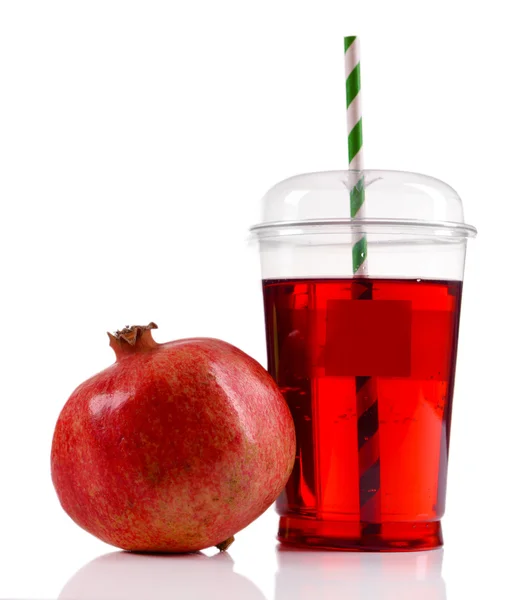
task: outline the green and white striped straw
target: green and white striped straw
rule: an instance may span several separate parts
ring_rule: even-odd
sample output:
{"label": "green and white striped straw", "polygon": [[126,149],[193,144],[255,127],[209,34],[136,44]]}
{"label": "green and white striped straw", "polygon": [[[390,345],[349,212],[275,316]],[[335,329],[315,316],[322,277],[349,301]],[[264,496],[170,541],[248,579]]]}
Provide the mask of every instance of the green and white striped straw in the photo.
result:
{"label": "green and white striped straw", "polygon": [[[362,118],[360,89],[361,85],[360,78],[360,60],[359,41],[356,36],[348,36],[344,38],[345,57],[346,93],[347,117],[348,151],[349,169],[361,171],[363,167],[362,136]],[[367,240],[363,233],[354,244],[352,250],[353,274],[365,275],[367,268]],[[350,205],[351,217],[362,216],[363,206],[365,197],[364,192],[364,178],[360,175],[350,191]]]}
{"label": "green and white striped straw", "polygon": [[[359,495],[361,530],[361,537],[377,535],[381,530],[381,484],[379,422],[379,406],[376,383],[373,377],[366,375],[356,375],[355,380],[359,467]],[[354,35],[344,38],[345,50],[345,61],[349,168],[357,171],[350,187],[350,205],[351,217],[363,216],[365,195],[364,190],[362,139],[362,118],[360,92],[360,57],[358,40]],[[357,239],[352,248],[353,275],[367,275],[367,239],[362,229],[357,235]],[[361,301],[372,301],[372,287],[368,280],[365,284],[361,282],[354,288],[354,299]]]}

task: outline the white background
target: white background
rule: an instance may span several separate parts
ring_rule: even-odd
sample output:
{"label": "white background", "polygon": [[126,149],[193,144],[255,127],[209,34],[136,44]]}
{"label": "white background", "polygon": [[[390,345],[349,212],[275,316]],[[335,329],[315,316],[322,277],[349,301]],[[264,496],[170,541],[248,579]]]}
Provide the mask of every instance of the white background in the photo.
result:
{"label": "white background", "polygon": [[[0,3],[0,266],[1,311],[0,516],[0,598],[56,598],[71,577],[67,594],[84,598],[221,598],[255,600],[319,598],[429,598],[454,600],[494,595],[503,588],[503,598],[523,598],[519,575],[522,551],[522,386],[522,251],[524,102],[522,29],[515,0],[494,3],[451,0],[315,1],[300,0],[156,2],[4,0]],[[257,200],[276,181],[300,172],[346,167],[343,35],[361,35],[365,162],[367,167],[413,170],[439,177],[456,188],[464,200],[467,221],[479,227],[479,237],[469,245],[455,399],[443,566],[440,573],[441,552],[410,555],[292,554],[275,551],[276,516],[271,510],[238,535],[229,557],[148,559],[117,553],[74,575],[84,564],[113,550],[75,526],[60,509],[49,476],[49,451],[55,420],[68,395],[80,382],[113,361],[105,333],[127,323],[158,322],[157,341],[198,335],[224,338],[266,364],[256,256],[245,245],[247,227],[257,219]]]}

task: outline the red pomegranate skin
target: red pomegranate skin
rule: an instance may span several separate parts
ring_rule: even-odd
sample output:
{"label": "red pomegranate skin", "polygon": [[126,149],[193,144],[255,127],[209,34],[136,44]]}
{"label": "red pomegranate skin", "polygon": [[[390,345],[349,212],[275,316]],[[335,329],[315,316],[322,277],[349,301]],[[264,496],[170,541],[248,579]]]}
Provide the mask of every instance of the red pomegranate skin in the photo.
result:
{"label": "red pomegranate skin", "polygon": [[295,433],[289,409],[270,375],[254,360],[238,349],[220,340],[203,338],[186,339],[157,345],[147,331],[144,338],[150,341],[134,348],[116,347],[117,362],[80,385],[69,398],[58,419],[52,445],[51,466],[53,482],[63,508],[77,524],[103,541],[126,550],[160,552],[190,552],[220,544],[248,525],[271,505],[287,482],[295,459]]}

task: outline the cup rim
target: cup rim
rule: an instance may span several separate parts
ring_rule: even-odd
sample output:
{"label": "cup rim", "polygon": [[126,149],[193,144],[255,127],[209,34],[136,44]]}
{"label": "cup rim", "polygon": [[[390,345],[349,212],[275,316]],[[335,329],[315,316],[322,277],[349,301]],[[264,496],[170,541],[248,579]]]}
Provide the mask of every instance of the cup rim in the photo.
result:
{"label": "cup rim", "polygon": [[329,233],[359,232],[363,233],[382,232],[409,234],[424,233],[431,236],[461,238],[476,238],[477,230],[474,226],[463,223],[444,221],[430,221],[414,219],[366,218],[319,218],[312,219],[289,221],[277,221],[261,223],[252,226],[249,230],[251,237],[258,238],[277,236]]}

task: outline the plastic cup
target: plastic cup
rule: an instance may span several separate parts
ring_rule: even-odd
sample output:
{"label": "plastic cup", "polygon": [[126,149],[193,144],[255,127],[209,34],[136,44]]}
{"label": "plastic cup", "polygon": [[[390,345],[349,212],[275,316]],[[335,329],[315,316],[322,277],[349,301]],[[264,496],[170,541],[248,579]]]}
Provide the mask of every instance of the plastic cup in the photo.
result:
{"label": "plastic cup", "polygon": [[[349,170],[299,175],[275,185],[262,200],[262,221],[250,229],[259,246],[262,271],[268,365],[292,412],[297,434],[297,454],[293,473],[276,506],[280,516],[279,541],[289,545],[354,550],[421,550],[442,546],[441,520],[444,513],[452,405],[464,263],[467,239],[476,235],[476,229],[464,223],[462,203],[455,190],[439,180],[419,174],[387,171],[363,171],[366,209],[365,218],[350,218],[349,195],[357,175]],[[365,234],[367,241],[367,276],[353,276],[352,245]]]}

